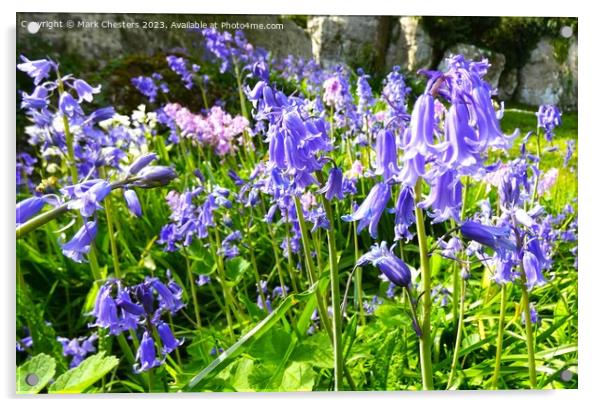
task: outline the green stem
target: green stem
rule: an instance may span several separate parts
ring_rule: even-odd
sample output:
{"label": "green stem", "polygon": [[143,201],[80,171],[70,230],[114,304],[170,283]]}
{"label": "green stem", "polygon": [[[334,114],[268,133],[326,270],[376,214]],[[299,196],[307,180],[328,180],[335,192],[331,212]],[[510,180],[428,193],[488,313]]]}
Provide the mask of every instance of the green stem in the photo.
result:
{"label": "green stem", "polygon": [[537,380],[535,362],[535,353],[534,346],[533,329],[531,319],[527,286],[526,285],[526,280],[525,271],[521,265],[522,295],[522,300],[523,312],[526,328],[526,336],[528,356],[529,376],[530,388],[535,389],[537,385]]}
{"label": "green stem", "polygon": [[231,308],[230,297],[228,293],[228,287],[227,285],[225,271],[219,257],[216,252],[215,248],[220,246],[219,243],[219,236],[216,230],[216,237],[218,241],[215,246],[211,239],[210,235],[208,236],[210,241],[209,246],[212,252],[217,269],[224,297],[225,304],[224,309],[226,317],[230,338],[234,341],[234,334],[232,317],[231,312]]}
{"label": "green stem", "polygon": [[[362,268],[358,266],[354,279],[354,291],[355,305],[359,310],[360,317],[360,321],[361,325],[365,325],[365,315],[363,305],[363,299],[362,276]],[[359,258],[359,246],[357,232],[357,222],[353,222],[354,248],[355,264]]]}
{"label": "green stem", "polygon": [[135,357],[123,333],[120,334],[116,336],[120,347],[126,358],[130,364],[134,364],[135,362]]}
{"label": "green stem", "polygon": [[531,206],[533,206],[535,202],[537,195],[537,191],[539,183],[539,179],[540,177],[539,173],[541,157],[541,148],[540,144],[541,134],[538,126],[536,136],[536,146],[537,162],[536,166],[538,171],[535,175],[535,179],[532,196],[531,197]]}
{"label": "green stem", "polygon": [[497,384],[499,376],[501,365],[501,361],[503,341],[504,327],[505,323],[506,303],[506,284],[503,284],[501,290],[501,294],[500,312],[499,316],[497,337],[496,346],[496,354],[494,371],[491,384],[491,389],[498,389]]}
{"label": "green stem", "polygon": [[329,252],[329,261],[331,289],[331,297],[333,316],[333,341],[335,364],[335,391],[339,391],[342,384],[343,368],[343,358],[342,349],[343,345],[342,340],[342,321],[340,297],[340,292],[336,243],[334,231],[334,219],[330,203],[322,194],[322,199],[326,214],[329,221],[329,226],[327,230],[327,237]]}
{"label": "green stem", "polygon": [[[299,226],[300,226],[303,251],[309,278],[311,285],[316,284],[318,281],[315,270],[315,266],[311,256],[311,245],[307,228],[303,215],[301,203],[297,195],[294,197],[295,205]],[[319,286],[315,291],[318,311],[322,323],[332,341],[334,340],[327,311],[322,293],[320,291]]]}
{"label": "green stem", "polygon": [[[315,271],[315,267],[311,255],[310,242],[306,224],[304,220],[300,199],[295,195],[295,207],[300,227],[302,240],[303,251],[309,278],[311,285],[318,282]],[[334,343],[333,332],[323,297],[318,287],[316,287],[315,294],[320,320],[328,335],[331,343]],[[343,372],[352,391],[356,389],[355,384],[348,368],[343,364]]]}
{"label": "green stem", "polygon": [[[275,234],[271,227],[271,224],[266,222],[266,227],[268,231],[270,238],[271,247],[275,257],[275,262],[280,281],[282,287],[283,293],[285,292],[284,281],[284,274],[282,270],[281,260],[279,251],[276,243],[277,241]],[[289,271],[291,282],[292,287],[294,292],[297,292],[297,289],[294,277],[289,269]],[[267,213],[264,202],[260,199],[261,206],[263,213]]]}
{"label": "green stem", "polygon": [[185,260],[186,265],[186,269],[189,281],[190,287],[190,295],[192,299],[194,312],[195,313],[196,329],[200,329],[202,326],[200,314],[200,310],[196,293],[196,286],[194,278],[192,271],[187,249],[184,246],[183,253]]}
{"label": "green stem", "polygon": [[[49,211],[44,212],[40,214],[21,225],[16,228],[16,240],[23,238],[27,234],[53,220],[65,213],[69,211],[68,202],[67,202]],[[112,190],[123,187],[125,185],[134,181],[136,179],[133,178],[111,183],[111,188]]]}
{"label": "green stem", "polygon": [[451,387],[457,366],[459,355],[460,347],[462,339],[462,335],[464,318],[465,304],[465,300],[466,282],[462,280],[461,285],[460,301],[459,308],[459,314],[458,318],[457,327],[456,337],[453,356],[452,363],[449,376],[447,386],[447,390]]}
{"label": "green stem", "polygon": [[[115,277],[119,279],[120,277],[121,279],[120,266],[117,245],[116,237],[113,226],[112,209],[111,197],[109,196],[104,200],[105,208],[105,214],[106,218],[110,244]],[[106,178],[106,173],[104,168],[100,168],[99,170],[101,177]]]}
{"label": "green stem", "polygon": [[[259,273],[255,256],[254,251],[254,246],[252,240],[252,236],[250,232],[250,226],[247,222],[246,231],[246,237],[247,243],[249,247],[249,251],[251,259],[251,262],[255,278],[257,290],[262,301],[263,306],[266,307],[266,301],[265,294],[261,287],[261,278]],[[279,266],[278,267],[278,272],[280,280],[282,286],[283,294],[284,296],[284,284]],[[252,207],[250,213],[252,219]]]}
{"label": "green stem", "polygon": [[421,269],[422,313],[422,335],[420,338],[420,355],[422,382],[424,390],[430,390],[434,389],[433,384],[431,349],[431,328],[430,323],[431,301],[431,273],[428,253],[429,251],[425,227],[423,210],[417,205],[422,199],[422,178],[418,178],[415,187],[415,203],[416,225],[419,246]]}
{"label": "green stem", "polygon": [[[299,292],[302,290],[301,283],[297,277],[297,273],[295,270],[293,259],[289,228],[285,226],[285,234],[287,245],[287,268],[288,272],[291,277],[293,288],[295,292]],[[289,218],[287,212],[286,219],[286,224],[289,224]],[[264,210],[265,214],[267,212]]]}

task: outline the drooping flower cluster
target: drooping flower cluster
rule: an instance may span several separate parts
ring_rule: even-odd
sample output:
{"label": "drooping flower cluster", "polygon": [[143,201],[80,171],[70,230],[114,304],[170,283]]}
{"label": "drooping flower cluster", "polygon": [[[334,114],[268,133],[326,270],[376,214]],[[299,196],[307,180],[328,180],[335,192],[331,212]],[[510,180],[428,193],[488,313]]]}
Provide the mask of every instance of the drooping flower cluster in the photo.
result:
{"label": "drooping flower cluster", "polygon": [[193,72],[198,72],[201,68],[195,64],[192,65],[192,71],[192,73],[188,66],[188,61],[183,57],[179,57],[172,55],[168,55],[166,58],[169,68],[179,76],[183,82],[185,87],[190,90],[194,86],[193,77]]}
{"label": "drooping flower cluster", "polygon": [[169,93],[169,89],[167,85],[163,80],[162,74],[157,73],[153,73],[150,77],[146,76],[140,76],[132,78],[131,81],[132,83],[141,94],[148,98],[151,103],[155,103],[159,91],[164,94]]}
{"label": "drooping flower cluster", "polygon": [[[230,197],[230,191],[221,187],[214,187],[212,191],[205,194],[202,187],[198,187],[191,190],[189,189],[181,193],[170,191],[165,198],[171,211],[170,217],[171,223],[163,226],[159,234],[158,244],[165,245],[164,251],[177,251],[179,245],[186,247],[190,245],[194,239],[203,239],[208,237],[209,229],[216,226],[215,211],[219,208],[230,208],[232,204]],[[239,231],[233,231],[225,241],[220,249],[220,253],[228,258],[236,256],[238,251],[234,242],[241,240],[242,236]]]}
{"label": "drooping flower cluster", "polygon": [[[125,331],[133,330],[137,336],[141,336],[140,345],[136,354],[136,364],[132,367],[137,374],[160,365],[165,361],[157,356],[157,351],[164,356],[170,353],[183,343],[183,339],[177,340],[168,324],[161,319],[167,314],[175,315],[184,305],[181,300],[182,290],[171,278],[166,285],[155,277],[148,277],[141,283],[133,286],[125,287],[122,281],[113,279],[107,281],[100,289],[97,296],[94,308],[91,314],[96,321],[91,325],[108,329],[110,335],[118,335]],[[154,329],[158,334],[161,343],[155,343],[153,336]]]}
{"label": "drooping flower cluster", "polygon": [[[208,53],[220,62],[220,73],[223,73],[231,69],[248,70],[252,72],[258,72],[253,68],[253,64],[266,64],[267,58],[267,51],[261,48],[256,48],[247,41],[242,31],[237,30],[234,35],[226,31],[220,32],[214,28],[204,28],[201,33],[205,37],[204,46]],[[265,73],[268,70],[262,69],[263,73],[259,74],[260,79],[266,80]]]}
{"label": "drooping flower cluster", "polygon": [[557,106],[551,105],[541,105],[536,113],[537,119],[537,124],[538,128],[542,128],[546,137],[547,141],[551,141],[554,135],[554,129],[561,124],[561,113]]}
{"label": "drooping flower cluster", "polygon": [[58,336],[56,341],[60,342],[63,347],[63,355],[71,358],[69,365],[70,369],[76,367],[84,360],[88,354],[96,351],[94,344],[98,340],[98,335],[94,333],[88,337],[83,337],[70,339]]}
{"label": "drooping flower cluster", "polygon": [[307,100],[293,96],[288,96],[260,80],[253,89],[248,91],[248,98],[252,101],[256,111],[256,120],[267,120],[268,126],[266,134],[266,140],[269,144],[269,165],[292,178],[294,188],[301,191],[309,185],[317,183],[313,173],[322,169],[323,164],[320,155],[333,149],[328,133],[326,122],[320,117],[311,117]]}
{"label": "drooping flower cluster", "polygon": [[382,94],[382,99],[387,103],[386,118],[386,124],[395,128],[403,128],[404,124],[409,118],[407,112],[407,96],[411,89],[406,85],[405,80],[402,74],[399,66],[394,66],[392,70],[385,79]]}

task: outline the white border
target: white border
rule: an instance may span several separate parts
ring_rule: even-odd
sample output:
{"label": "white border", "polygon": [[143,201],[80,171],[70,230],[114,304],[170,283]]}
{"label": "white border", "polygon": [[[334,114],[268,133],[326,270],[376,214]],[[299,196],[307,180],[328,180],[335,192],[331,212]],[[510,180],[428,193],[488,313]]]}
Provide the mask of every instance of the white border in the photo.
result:
{"label": "white border", "polygon": [[[1,74],[0,121],[4,131],[0,134],[2,158],[2,184],[9,196],[1,200],[3,209],[0,248],[6,265],[0,272],[3,278],[2,348],[6,353],[4,367],[0,369],[3,396],[20,405],[28,405],[40,401],[46,405],[103,405],[116,401],[157,404],[172,400],[179,405],[209,405],[234,403],[249,406],[283,405],[335,404],[356,405],[374,403],[387,405],[424,404],[475,406],[504,406],[531,403],[538,405],[590,405],[601,389],[601,331],[600,324],[602,272],[598,258],[601,226],[600,217],[601,153],[600,92],[602,79],[600,55],[601,25],[597,10],[584,2],[509,0],[500,1],[401,0],[371,0],[362,2],[318,0],[284,1],[240,0],[224,2],[173,0],[159,2],[111,0],[96,2],[53,0],[28,0],[19,2],[5,1],[1,15],[3,32]],[[580,279],[579,306],[579,390],[535,392],[520,391],[504,392],[472,392],[406,393],[286,394],[229,395],[223,394],[139,396],[135,399],[116,396],[18,398],[14,397],[14,264],[15,250],[13,230],[14,208],[14,181],[15,131],[14,126],[15,96],[15,11],[80,12],[107,12],[261,14],[436,15],[494,15],[579,16],[579,136],[579,171],[581,178],[579,189],[580,244],[579,249]]]}

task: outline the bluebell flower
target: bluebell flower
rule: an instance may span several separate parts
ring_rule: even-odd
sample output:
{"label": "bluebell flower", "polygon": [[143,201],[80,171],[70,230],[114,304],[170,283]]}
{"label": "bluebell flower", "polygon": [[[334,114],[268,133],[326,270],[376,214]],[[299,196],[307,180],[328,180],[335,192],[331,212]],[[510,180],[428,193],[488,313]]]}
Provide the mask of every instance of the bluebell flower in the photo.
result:
{"label": "bluebell flower", "polygon": [[488,146],[507,150],[511,145],[513,140],[520,134],[518,129],[511,135],[507,136],[503,134],[498,117],[494,109],[491,97],[491,90],[488,84],[481,80],[475,80],[473,75],[473,85],[471,93],[472,99],[471,110],[476,118],[476,123],[478,130],[478,137],[481,151]]}
{"label": "bluebell flower", "polygon": [[407,240],[412,239],[413,234],[409,232],[409,228],[414,224],[415,220],[413,188],[403,185],[402,186],[395,207],[391,212],[395,213],[395,240],[399,240],[403,237]]}
{"label": "bluebell flower", "polygon": [[420,207],[430,209],[429,214],[433,219],[433,223],[443,222],[451,218],[459,222],[459,220],[462,203],[462,184],[456,175],[453,170],[447,170],[442,174],[433,179],[429,194],[424,200],[417,205]]}
{"label": "bluebell flower", "polygon": [[434,98],[428,93],[419,96],[414,105],[411,116],[408,138],[404,147],[404,160],[408,160],[419,154],[424,158],[434,154],[438,154],[448,146],[447,142],[434,144],[435,124],[435,117]]}
{"label": "bluebell flower", "polygon": [[60,97],[59,102],[59,107],[60,111],[68,117],[72,118],[77,115],[84,115],[83,111],[78,103],[69,92],[63,92]]}
{"label": "bluebell flower", "polygon": [[273,311],[271,301],[269,296],[268,295],[265,299],[265,305],[262,298],[259,294],[257,300],[257,306],[268,313],[270,313]]}
{"label": "bluebell flower", "polygon": [[115,110],[112,106],[100,108],[94,111],[90,114],[86,120],[88,122],[94,124],[110,119],[116,114]]}
{"label": "bluebell flower", "polygon": [[161,321],[157,325],[157,330],[159,334],[161,341],[163,345],[162,350],[163,354],[167,354],[170,353],[183,343],[184,339],[177,340],[174,336],[168,324]]}
{"label": "bluebell flower", "polygon": [[50,70],[56,67],[56,64],[50,60],[43,59],[31,61],[24,56],[22,54],[20,57],[23,62],[17,65],[17,68],[25,73],[34,80],[34,84],[37,86],[40,82],[49,76]]}
{"label": "bluebell flower", "polygon": [[444,163],[453,168],[458,168],[467,174],[472,173],[482,162],[476,132],[470,125],[469,109],[465,104],[458,102],[452,104],[446,116],[445,123],[445,135],[449,145],[442,159]]}
{"label": "bluebell flower", "polygon": [[98,338],[98,334],[93,334],[88,337],[70,339],[58,336],[56,341],[60,342],[63,347],[63,355],[72,358],[69,365],[70,368],[75,368],[85,359],[88,354],[96,351],[94,344]]}
{"label": "bluebell flower", "polygon": [[378,307],[380,305],[383,303],[382,298],[381,300],[377,295],[373,296],[370,302],[366,301],[363,302],[363,308],[366,315],[373,315],[375,311]]}
{"label": "bluebell flower", "polygon": [[493,261],[494,273],[492,278],[497,284],[501,285],[512,282],[516,279],[518,275],[513,267],[515,267],[514,254],[513,252],[496,252],[493,257]]}
{"label": "bluebell flower", "polygon": [[460,227],[461,232],[464,237],[489,247],[497,251],[511,250],[515,250],[516,246],[509,238],[511,231],[509,227],[502,226],[498,227],[494,226],[488,226],[471,220],[467,220]]}
{"label": "bluebell flower", "polygon": [[239,255],[239,248],[233,243],[242,240],[242,236],[241,232],[237,230],[233,232],[228,235],[223,239],[221,248],[219,250],[219,254],[223,255],[225,258],[230,259],[235,257]]}
{"label": "bluebell flower", "polygon": [[387,247],[387,243],[383,241],[380,245],[376,244],[372,246],[371,251],[361,256],[357,261],[356,266],[362,266],[368,263],[370,263],[379,269],[387,278],[391,282],[400,287],[408,287],[411,282],[411,272],[408,266],[401,259],[394,255],[392,251],[393,247],[389,248]]}
{"label": "bluebell flower", "polygon": [[515,174],[513,170],[508,170],[503,174],[498,187],[498,193],[501,206],[508,210],[520,206],[523,201],[520,188],[520,178]]}
{"label": "bluebell flower", "polygon": [[136,158],[128,168],[126,174],[129,175],[135,175],[139,173],[142,169],[146,167],[152,162],[157,159],[157,155],[154,153],[148,153],[140,156]]}
{"label": "bluebell flower", "polygon": [[62,245],[61,248],[64,255],[76,262],[80,263],[85,261],[84,255],[88,253],[90,249],[90,245],[96,236],[97,228],[96,221],[89,221],[84,224],[76,233],[70,241]]}
{"label": "bluebell flower", "polygon": [[[530,303],[529,305],[529,309],[530,319],[532,324],[535,325],[539,324],[540,320],[537,310],[533,304],[534,303]],[[525,323],[524,312],[521,312],[521,320],[524,325]]]}
{"label": "bluebell flower", "polygon": [[563,162],[563,166],[566,167],[569,163],[573,155],[575,148],[575,144],[576,146],[575,140],[568,140],[567,143],[566,147],[566,151]]}
{"label": "bluebell flower", "polygon": [[174,287],[173,285],[167,286],[161,282],[158,278],[147,278],[146,283],[151,286],[155,289],[159,297],[159,307],[164,310],[168,311],[172,314],[174,314],[184,306],[181,300],[182,290],[178,287]]}
{"label": "bluebell flower", "polygon": [[97,321],[91,326],[96,326],[109,329],[109,332],[113,335],[117,335],[122,331],[122,327],[118,315],[117,305],[112,295],[113,282],[109,281],[100,288],[96,298],[95,305],[91,315],[95,317]]}
{"label": "bluebell flower", "polygon": [[129,210],[134,216],[138,217],[142,216],[142,211],[141,206],[139,200],[135,191],[130,189],[125,189],[123,192],[124,198],[126,202],[127,206]]}
{"label": "bluebell flower", "polygon": [[130,290],[126,287],[124,287],[121,281],[109,280],[108,285],[111,286],[116,282],[118,288],[116,297],[115,298],[115,303],[121,308],[128,313],[134,315],[138,316],[142,316],[146,312],[144,307],[133,301],[130,295]]}
{"label": "bluebell flower", "polygon": [[48,107],[48,90],[43,86],[37,86],[34,90],[30,95],[24,92],[22,94],[21,108],[26,109],[42,109]]}
{"label": "bluebell flower", "polygon": [[280,297],[284,298],[287,294],[289,290],[289,289],[285,284],[284,286],[278,285],[273,289],[272,294],[273,297]]}
{"label": "bluebell flower", "polygon": [[142,76],[138,76],[131,79],[132,84],[135,86],[138,91],[148,98],[151,103],[155,102],[157,96],[158,90],[157,86],[154,81],[151,77]]}
{"label": "bluebell flower", "polygon": [[358,113],[367,113],[370,107],[374,105],[376,101],[373,95],[371,87],[368,81],[369,75],[366,75],[364,71],[360,68],[358,68],[357,73],[358,77],[356,87],[356,91],[358,99]]}
{"label": "bluebell flower", "polygon": [[111,186],[106,180],[98,180],[91,185],[88,183],[82,183],[73,186],[73,194],[76,198],[71,200],[68,204],[68,209],[78,209],[83,217],[91,217],[96,211],[96,210],[101,208],[100,203],[111,191]]}
{"label": "bluebell flower", "polygon": [[196,281],[197,286],[201,286],[212,283],[211,282],[211,278],[208,275],[202,274],[201,273]]}
{"label": "bluebell flower", "polygon": [[368,224],[371,237],[376,239],[379,220],[390,198],[391,193],[390,186],[385,183],[376,183],[373,187],[364,201],[351,215],[346,215],[341,218],[346,222],[359,221],[357,231],[359,234]]}
{"label": "bluebell flower", "polygon": [[42,210],[45,204],[45,199],[41,197],[33,196],[17,203],[16,208],[16,224],[19,225],[26,222],[28,220]]}
{"label": "bluebell flower", "polygon": [[544,130],[545,136],[548,141],[551,141],[553,137],[555,127],[561,125],[561,117],[562,113],[560,111],[556,106],[552,105],[541,105],[536,113],[538,124],[538,128],[543,128]]}
{"label": "bluebell flower", "polygon": [[342,170],[338,167],[333,167],[329,173],[328,179],[325,185],[319,191],[319,193],[322,193],[329,201],[336,197],[336,198],[340,200],[344,198],[343,187],[343,174]]}
{"label": "bluebell flower", "polygon": [[551,267],[552,263],[551,259],[544,252],[541,247],[540,241],[537,237],[533,237],[528,240],[527,245],[527,250],[533,254],[537,259],[542,269],[545,270],[549,269]]}
{"label": "bluebell flower", "polygon": [[458,254],[463,250],[463,246],[460,240],[456,237],[451,237],[448,242],[441,240],[438,241],[438,246],[442,249],[440,254],[444,257],[452,259],[456,259]]}
{"label": "bluebell flower", "polygon": [[407,96],[411,90],[405,83],[405,79],[401,73],[401,68],[398,66],[394,66],[391,72],[387,75],[382,92],[382,98],[387,104],[387,109],[386,114],[388,125],[397,128],[402,128],[410,117],[407,113]]}
{"label": "bluebell flower", "polygon": [[527,281],[526,284],[529,291],[533,289],[536,286],[545,285],[546,281],[542,273],[541,266],[536,256],[532,253],[526,250],[523,255],[523,259],[522,261],[523,267]]}
{"label": "bluebell flower", "polygon": [[397,148],[394,133],[388,130],[381,130],[377,133],[376,140],[376,144],[375,148],[376,152],[375,169],[375,174],[382,175],[385,181],[387,181],[397,174],[399,170],[397,163]]}
{"label": "bluebell flower", "polygon": [[261,60],[254,63],[253,64],[251,69],[252,75],[259,79],[263,81],[269,81],[269,69],[267,64],[265,60]]}
{"label": "bluebell flower", "polygon": [[148,166],[141,169],[138,173],[137,180],[133,182],[133,185],[138,186],[144,188],[153,188],[167,185],[170,182],[177,177],[177,175],[173,168],[169,167],[161,166]]}
{"label": "bluebell flower", "polygon": [[166,58],[170,69],[180,76],[184,84],[187,89],[192,89],[194,84],[192,78],[192,73],[189,71],[187,61],[182,57],[177,57],[173,55],[168,55]]}
{"label": "bluebell flower", "polygon": [[25,336],[19,340],[16,341],[16,350],[20,352],[25,352],[27,348],[28,349],[31,348],[33,344],[33,340],[30,333],[29,329],[26,326],[24,329]]}
{"label": "bluebell flower", "polygon": [[156,352],[155,343],[152,337],[147,330],[145,331],[141,340],[140,345],[137,351],[136,358],[137,363],[134,366],[134,372],[138,374],[151,369],[158,366],[163,362],[156,357]]}
{"label": "bluebell flower", "polygon": [[76,79],[73,83],[73,87],[78,95],[78,104],[85,100],[87,102],[92,102],[94,94],[100,93],[101,85],[94,87],[90,86],[87,82],[81,79]]}

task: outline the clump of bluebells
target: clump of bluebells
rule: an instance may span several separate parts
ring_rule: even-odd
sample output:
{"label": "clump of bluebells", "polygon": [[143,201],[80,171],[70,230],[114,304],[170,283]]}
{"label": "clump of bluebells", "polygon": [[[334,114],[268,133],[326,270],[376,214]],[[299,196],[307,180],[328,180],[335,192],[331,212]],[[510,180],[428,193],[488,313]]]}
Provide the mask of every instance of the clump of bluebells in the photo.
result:
{"label": "clump of bluebells", "polygon": [[169,315],[174,315],[186,305],[182,302],[182,288],[170,278],[166,284],[156,277],[147,277],[142,283],[131,286],[125,286],[122,280],[110,279],[99,289],[94,308],[91,315],[96,319],[91,326],[107,329],[110,335],[116,336],[126,332],[136,336],[139,341],[139,346],[136,352],[136,363],[133,367],[134,372],[139,373],[161,365],[167,356],[183,343],[183,339],[176,339],[170,326],[164,319]]}
{"label": "clump of bluebells", "polygon": [[63,347],[63,355],[71,358],[69,365],[70,369],[76,367],[86,358],[88,354],[96,351],[95,343],[98,339],[98,335],[95,333],[87,337],[83,337],[70,339],[58,336],[57,340]]}
{"label": "clump of bluebells", "polygon": [[[523,322],[526,332],[545,321],[538,313],[538,289],[555,278],[555,254],[561,250],[571,252],[577,269],[577,214],[572,202],[556,215],[546,204],[556,194],[563,168],[541,169],[542,154],[553,154],[557,146],[540,151],[538,131],[537,152],[528,151],[529,134],[523,138],[519,156],[507,158],[518,133],[504,134],[499,123],[504,111],[493,102],[495,92],[484,78],[489,68],[488,60],[470,61],[461,55],[451,56],[444,71],[419,71],[427,79],[424,91],[415,100],[402,69],[394,66],[378,90],[371,87],[368,74],[341,66],[324,69],[315,61],[296,58],[275,59],[246,40],[241,32],[229,33],[210,28],[201,31],[205,63],[213,63],[226,78],[236,79],[241,105],[233,109],[227,95],[222,101],[206,99],[212,82],[189,56],[168,55],[165,62],[191,94],[200,89],[205,108],[197,112],[171,100],[168,85],[158,72],[130,79],[133,86],[152,104],[162,101],[153,112],[143,105],[127,117],[107,107],[89,112],[87,108],[101,89],[71,75],[60,75],[58,63],[47,59],[31,61],[24,57],[17,67],[31,77],[35,86],[30,94],[22,92],[21,106],[32,124],[25,129],[30,149],[17,155],[17,193],[27,196],[16,204],[17,235],[28,233],[46,216],[70,213],[77,230],[67,240],[64,226],[57,235],[64,256],[78,263],[93,262],[92,257],[106,242],[96,237],[118,225],[108,238],[112,256],[119,261],[134,257],[137,265],[119,275],[116,265],[108,278],[95,276],[98,286],[89,332],[73,339],[57,337],[72,368],[103,344],[107,335],[117,337],[120,346],[134,347],[132,369],[138,374],[163,365],[185,340],[174,335],[172,317],[185,322],[184,299],[194,306],[196,335],[201,335],[200,357],[216,356],[248,329],[245,311],[273,313],[287,296],[312,288],[317,309],[306,316],[309,335],[332,328],[332,342],[336,342],[338,313],[344,323],[350,321],[347,298],[337,299],[337,274],[330,274],[331,292],[321,291],[320,282],[337,267],[350,272],[347,289],[354,283],[354,302],[362,325],[383,303],[404,307],[421,351],[421,371],[426,389],[430,363],[424,349],[432,348],[429,315],[431,307],[457,311],[472,274],[480,267],[503,291],[513,283],[523,289]],[[562,117],[557,107],[544,105],[537,111],[537,126],[550,142]],[[131,231],[124,217],[141,222],[152,236],[140,237],[143,251],[122,245]],[[188,283],[157,277],[155,261],[187,269]],[[452,289],[443,271],[431,277],[429,258],[438,255],[450,262],[455,283]],[[372,283],[362,287],[360,269],[372,272],[363,278],[387,284],[386,292],[374,296]],[[202,330],[200,311],[207,305],[222,309]],[[131,269],[143,266],[154,272],[132,284]],[[568,142],[564,154],[564,167],[570,167],[576,144]],[[33,346],[29,333],[16,344],[22,352]],[[479,185],[478,202],[469,202],[473,186]],[[165,187],[173,181],[169,189],[140,194],[141,189]],[[461,315],[456,322],[460,344],[464,325]],[[221,337],[222,315],[230,338]],[[335,389],[341,384],[340,371],[335,367]],[[292,307],[284,318],[297,313]]]}

